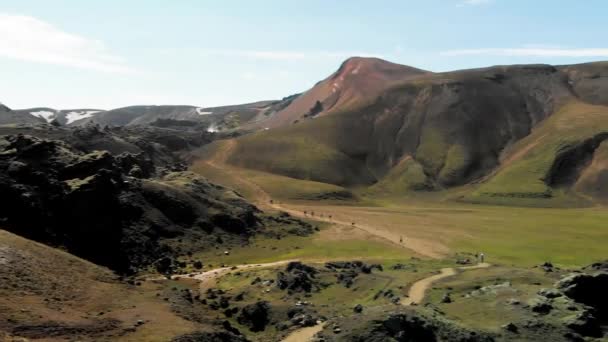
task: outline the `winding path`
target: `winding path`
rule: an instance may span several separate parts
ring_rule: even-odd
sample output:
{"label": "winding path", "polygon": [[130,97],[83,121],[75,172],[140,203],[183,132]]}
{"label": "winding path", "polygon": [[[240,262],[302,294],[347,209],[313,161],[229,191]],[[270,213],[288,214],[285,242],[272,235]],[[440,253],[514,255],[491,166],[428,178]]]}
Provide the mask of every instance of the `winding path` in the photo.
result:
{"label": "winding path", "polygon": [[436,259],[444,257],[449,254],[448,248],[436,242],[412,237],[408,237],[402,242],[399,234],[369,225],[361,224],[353,224],[352,221],[345,221],[337,218],[333,218],[318,216],[308,216],[299,210],[295,210],[272,201],[272,197],[261,187],[256,183],[237,173],[234,168],[226,163],[233,150],[236,148],[237,144],[235,140],[232,139],[228,140],[223,140],[221,145],[212,156],[199,162],[204,163],[213,168],[224,171],[226,174],[231,176],[233,180],[241,186],[251,190],[254,195],[252,200],[263,209],[272,209],[286,212],[293,216],[301,218],[310,219],[358,229],[400,247],[409,249],[420,255]]}
{"label": "winding path", "polygon": [[[434,283],[442,279],[457,275],[459,270],[466,270],[487,268],[492,265],[488,263],[481,263],[476,265],[453,268],[453,267],[441,269],[440,273],[422,279],[415,282],[410,288],[408,292],[408,298],[401,300],[400,304],[406,306],[417,305],[423,301],[427,291]],[[251,269],[255,269],[281,266],[293,261],[299,261],[294,259],[288,259],[269,263],[249,264],[227,267],[222,267],[204,272],[175,275],[171,277],[172,279],[181,278],[187,278],[199,280],[201,289],[208,287],[209,283],[226,274],[233,270]],[[309,341],[319,332],[324,328],[324,323],[310,327],[302,328],[294,331],[281,341],[283,342],[305,342]],[[152,278],[149,280],[159,280],[162,278]]]}
{"label": "winding path", "polygon": [[481,263],[476,265],[470,266],[466,266],[455,268],[445,268],[441,269],[440,273],[420,280],[414,283],[410,288],[408,292],[408,298],[401,301],[400,303],[405,306],[416,305],[422,302],[428,289],[430,288],[432,284],[442,279],[456,275],[458,273],[457,270],[466,270],[475,269],[486,268],[491,266],[491,264],[485,263]]}
{"label": "winding path", "polygon": [[[309,218],[334,224],[347,226],[359,229],[397,245],[410,249],[421,255],[437,259],[445,256],[448,251],[442,246],[420,239],[407,238],[406,243],[399,243],[400,237],[381,229],[365,225],[354,225],[350,222],[343,221],[338,219],[318,216],[313,217],[307,216],[301,211],[288,208],[272,201],[268,193],[257,184],[237,174],[226,162],[237,143],[233,140],[227,140],[211,158],[201,161],[214,168],[222,170],[231,176],[238,183],[254,192],[255,196],[255,201],[261,208],[269,208],[286,212],[294,216],[302,218]],[[408,298],[402,300],[400,304],[405,306],[416,305],[423,301],[427,291],[435,282],[458,274],[460,270],[480,269],[490,267],[489,263],[481,263],[476,265],[441,269],[440,273],[416,281],[410,288],[408,292]],[[194,274],[178,275],[173,277],[187,277],[201,281],[201,290],[211,282],[234,269],[234,267],[224,267],[204,272]],[[323,329],[324,323],[310,327],[302,328],[295,331],[282,340],[282,342],[308,342],[319,332]],[[283,260],[271,263],[239,265],[235,269],[247,269],[271,267],[283,265],[295,260]]]}

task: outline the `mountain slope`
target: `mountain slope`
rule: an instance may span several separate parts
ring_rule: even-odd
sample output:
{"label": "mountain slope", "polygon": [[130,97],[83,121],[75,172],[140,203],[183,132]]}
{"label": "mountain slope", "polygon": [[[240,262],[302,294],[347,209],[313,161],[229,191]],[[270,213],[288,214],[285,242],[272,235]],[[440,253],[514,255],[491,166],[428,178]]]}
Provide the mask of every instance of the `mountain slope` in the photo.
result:
{"label": "mountain slope", "polygon": [[44,120],[33,115],[29,113],[21,113],[18,111],[14,111],[9,108],[1,103],[0,104],[0,125],[28,124],[32,124],[43,123]]}
{"label": "mountain slope", "polygon": [[[549,119],[556,113],[568,112],[557,116],[555,120],[575,120],[578,124],[571,127],[569,144],[577,144],[592,139],[594,146],[603,140],[608,122],[600,115],[608,101],[608,63],[592,63],[572,66],[526,65],[504,66],[433,74],[429,73],[406,77],[389,85],[372,102],[332,109],[333,114],[268,131],[263,131],[238,139],[234,154],[227,160],[232,164],[298,178],[351,186],[370,185],[379,181],[393,193],[414,177],[413,185],[404,188],[438,190],[484,180],[489,188],[495,176],[499,182],[506,169],[497,173],[505,154],[510,154],[509,166],[527,154],[516,151],[530,146],[519,142],[528,135],[531,140],[538,136],[534,132],[543,128],[548,135],[559,135],[565,133]],[[573,157],[578,160],[566,188],[570,188],[593,153],[594,147],[591,152]],[[497,192],[478,190],[486,197],[512,197],[518,190],[507,183],[507,188]],[[554,148],[544,155],[549,166],[560,162],[559,148]],[[541,140],[538,146],[557,146],[564,141],[554,139],[553,143]],[[563,187],[561,181],[546,180],[548,188]],[[586,104],[598,105],[591,112]]]}
{"label": "mountain slope", "polygon": [[90,117],[74,122],[73,125],[84,125],[91,123],[113,126],[127,126],[157,124],[165,124],[169,121],[174,121],[191,124],[189,126],[203,125],[209,127],[213,132],[222,129],[233,129],[255,118],[255,117],[268,111],[272,111],[277,101],[262,101],[248,104],[205,108],[190,106],[178,106],[174,105],[154,106],[133,106],[115,109],[98,113]]}
{"label": "mountain slope", "polygon": [[345,61],[336,72],[318,83],[312,88],[295,99],[286,107],[258,124],[267,127],[278,127],[288,125],[307,118],[325,115],[340,111],[373,101],[378,94],[394,84],[430,72],[406,66],[392,63],[376,58],[366,58],[354,57]]}

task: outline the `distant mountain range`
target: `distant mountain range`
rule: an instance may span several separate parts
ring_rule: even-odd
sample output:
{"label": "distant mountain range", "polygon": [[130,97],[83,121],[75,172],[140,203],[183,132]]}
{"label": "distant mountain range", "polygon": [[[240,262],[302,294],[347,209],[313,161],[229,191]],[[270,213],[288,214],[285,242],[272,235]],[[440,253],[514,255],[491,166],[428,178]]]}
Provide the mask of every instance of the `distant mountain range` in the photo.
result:
{"label": "distant mountain range", "polygon": [[345,61],[336,72],[303,93],[286,97],[278,101],[265,101],[241,105],[207,108],[188,106],[135,106],[103,111],[91,109],[57,110],[46,108],[11,110],[4,106],[0,107],[0,124],[37,124],[54,121],[62,125],[75,126],[94,124],[105,126],[128,126],[147,125],[191,130],[257,132],[237,138],[237,145],[228,161],[235,165],[293,177],[344,186],[369,187],[369,191],[398,194],[420,191],[438,191],[455,187],[468,186],[459,198],[466,201],[500,203],[554,202],[563,205],[578,205],[608,198],[608,62],[561,66],[541,65],[513,65],[435,73],[374,58],[355,57]]}
{"label": "distant mountain range", "polygon": [[255,103],[205,108],[185,105],[133,106],[109,110],[89,109],[78,109],[60,110],[44,107],[40,107],[16,110],[12,110],[5,106],[0,109],[0,124],[40,124],[53,122],[65,126],[83,126],[89,124],[97,124],[105,126],[166,125],[176,124],[183,127],[194,126],[206,126],[211,130],[229,130],[237,128],[244,124],[255,122],[272,115],[282,108],[284,101],[261,101]]}

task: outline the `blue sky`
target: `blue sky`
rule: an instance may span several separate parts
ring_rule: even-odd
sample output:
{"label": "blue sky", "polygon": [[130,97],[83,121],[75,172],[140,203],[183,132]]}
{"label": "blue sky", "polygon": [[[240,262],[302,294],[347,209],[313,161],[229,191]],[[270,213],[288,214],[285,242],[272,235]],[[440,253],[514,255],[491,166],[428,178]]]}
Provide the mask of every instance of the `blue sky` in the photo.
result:
{"label": "blue sky", "polygon": [[608,12],[608,0],[573,1],[525,0],[424,0],[329,1],[323,0],[293,1],[121,0],[0,0],[0,101],[13,108],[44,106],[59,108],[85,107],[106,109],[135,104],[189,104],[199,106],[211,106],[280,98],[306,89],[335,70],[344,59],[352,55],[373,56],[433,71],[442,71],[502,64],[531,63],[566,64],[608,59],[608,21],[604,18]]}

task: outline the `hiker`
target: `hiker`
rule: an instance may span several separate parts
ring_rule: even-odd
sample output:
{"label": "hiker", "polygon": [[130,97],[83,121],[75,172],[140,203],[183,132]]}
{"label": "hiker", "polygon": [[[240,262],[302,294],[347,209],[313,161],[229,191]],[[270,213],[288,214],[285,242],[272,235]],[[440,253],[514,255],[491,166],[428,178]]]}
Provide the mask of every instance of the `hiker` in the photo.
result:
{"label": "hiker", "polygon": [[403,243],[403,238],[404,237],[400,236],[400,241],[398,242]]}
{"label": "hiker", "polygon": [[484,253],[480,252],[479,255],[479,261],[480,263],[484,263],[484,259],[485,257]]}

